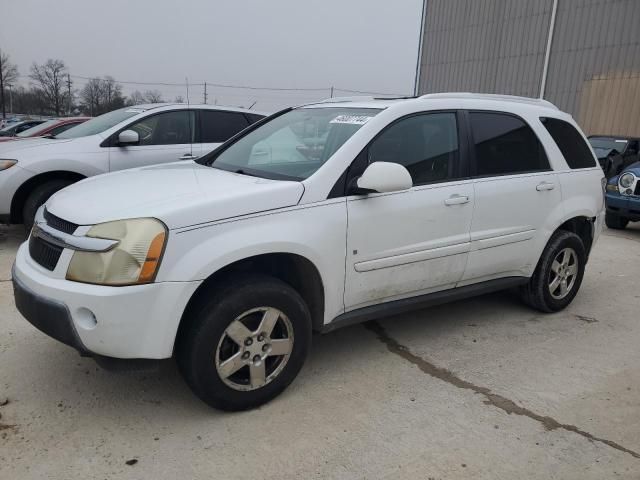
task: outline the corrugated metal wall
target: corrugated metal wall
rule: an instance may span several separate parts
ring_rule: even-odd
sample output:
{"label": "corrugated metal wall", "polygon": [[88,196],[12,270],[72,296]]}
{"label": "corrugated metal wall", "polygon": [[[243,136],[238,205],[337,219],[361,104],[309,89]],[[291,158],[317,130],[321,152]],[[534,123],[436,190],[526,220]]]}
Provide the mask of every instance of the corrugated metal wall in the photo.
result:
{"label": "corrugated metal wall", "polygon": [[[424,31],[419,87],[421,93],[448,91],[465,91],[512,94],[538,97],[540,88],[553,0],[427,0],[426,19]],[[640,0],[559,0],[550,58],[545,97],[575,117],[587,133],[640,135]]]}

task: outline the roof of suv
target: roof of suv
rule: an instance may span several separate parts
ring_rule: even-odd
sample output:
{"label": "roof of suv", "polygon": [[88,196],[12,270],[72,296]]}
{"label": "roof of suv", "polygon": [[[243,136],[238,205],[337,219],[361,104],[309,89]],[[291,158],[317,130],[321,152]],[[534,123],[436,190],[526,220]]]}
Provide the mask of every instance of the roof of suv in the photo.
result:
{"label": "roof of suv", "polygon": [[478,103],[490,103],[508,111],[520,108],[538,108],[559,114],[560,110],[551,102],[542,99],[518,96],[491,94],[484,94],[464,92],[452,92],[450,93],[437,93],[429,94],[418,97],[374,97],[370,96],[348,97],[340,97],[330,98],[320,102],[312,103],[304,106],[311,107],[320,107],[335,104],[346,104],[354,108],[386,108],[406,102],[418,102],[431,101],[440,103],[448,101],[453,102],[463,108],[477,108]]}
{"label": "roof of suv", "polygon": [[246,113],[251,113],[266,116],[270,114],[265,112],[238,107],[232,107],[221,105],[199,104],[191,104],[172,102],[167,102],[163,103],[141,104],[136,105],[132,105],[128,108],[140,110],[141,112],[156,109],[170,107],[176,107],[200,109],[206,109],[230,111]]}

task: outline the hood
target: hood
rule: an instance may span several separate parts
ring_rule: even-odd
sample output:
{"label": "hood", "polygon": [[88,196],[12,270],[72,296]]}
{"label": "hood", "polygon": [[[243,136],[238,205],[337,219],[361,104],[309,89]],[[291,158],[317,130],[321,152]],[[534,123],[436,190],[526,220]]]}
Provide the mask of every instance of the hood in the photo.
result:
{"label": "hood", "polygon": [[629,172],[633,173],[636,177],[640,177],[640,162],[636,162],[626,167],[621,174],[621,175],[627,172]]}
{"label": "hood", "polygon": [[89,178],[72,185],[57,193],[47,202],[46,207],[53,214],[61,218],[80,225],[87,225],[128,218],[153,217],[161,220],[172,229],[295,205],[299,202],[305,187],[299,182],[270,180],[220,170],[190,162],[180,162],[135,169],[125,170]]}

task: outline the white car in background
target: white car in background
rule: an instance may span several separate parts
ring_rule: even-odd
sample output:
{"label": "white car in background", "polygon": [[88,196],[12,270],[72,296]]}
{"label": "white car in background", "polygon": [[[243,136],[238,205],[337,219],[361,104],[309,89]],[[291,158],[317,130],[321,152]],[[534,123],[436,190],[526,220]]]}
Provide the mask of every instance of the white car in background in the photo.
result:
{"label": "white car in background", "polygon": [[150,104],[122,108],[94,118],[51,139],[36,139],[0,144],[0,223],[23,223],[30,229],[37,210],[53,193],[79,180],[107,172],[181,160],[193,160],[209,152],[251,124],[263,118],[265,114],[238,108],[202,105],[170,104]]}
{"label": "white car in background", "polygon": [[450,94],[398,100],[331,101],[286,110],[255,125],[200,160],[135,169],[89,179],[55,194],[40,210],[29,240],[19,248],[12,275],[17,308],[34,326],[96,360],[175,358],[194,393],[212,406],[232,410],[255,407],[278,395],[298,375],[309,350],[312,330],[325,332],[342,326],[501,289],[519,287],[527,304],[545,313],[563,310],[578,293],[590,251],[604,222],[604,176],[589,145],[572,118],[546,101],[514,97]]}

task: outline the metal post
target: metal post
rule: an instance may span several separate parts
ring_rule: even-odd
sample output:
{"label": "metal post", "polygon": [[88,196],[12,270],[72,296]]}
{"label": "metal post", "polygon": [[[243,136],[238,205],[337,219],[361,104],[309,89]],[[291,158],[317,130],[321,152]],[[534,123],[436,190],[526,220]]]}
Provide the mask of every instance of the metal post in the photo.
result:
{"label": "metal post", "polygon": [[68,98],[68,106],[67,113],[69,117],[71,114],[71,106],[72,102],[71,93],[71,85],[70,74],[67,74],[67,78]]}
{"label": "metal post", "polygon": [[330,98],[333,98],[334,96],[334,86],[331,86],[330,91]]}
{"label": "metal post", "polygon": [[208,83],[204,82],[204,104],[207,104],[207,96],[208,98],[207,91],[207,84]]}
{"label": "metal post", "polygon": [[423,49],[424,37],[424,31],[426,22],[426,18],[427,0],[423,0],[422,5],[421,24],[419,38],[418,52],[414,85],[414,96],[419,96],[419,86],[421,71]]}
{"label": "metal post", "polygon": [[10,114],[13,114],[13,110],[12,93],[12,86],[11,84],[7,85],[7,86],[9,90],[10,105],[9,110],[10,108]]}
{"label": "metal post", "polygon": [[548,36],[545,54],[541,83],[539,99],[544,99],[548,73],[548,69],[550,57],[550,52],[555,28],[556,12],[557,12],[558,0],[554,0],[553,3]]}

